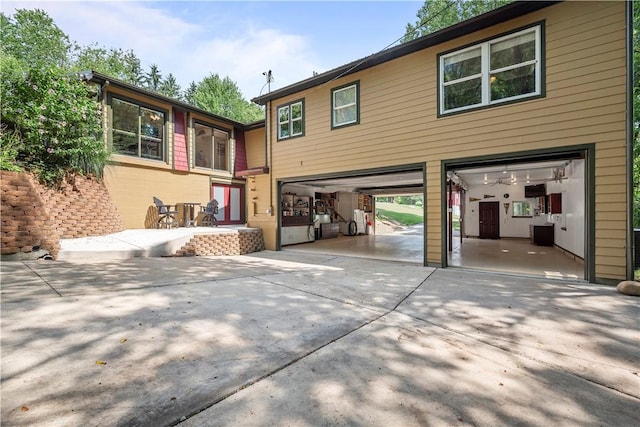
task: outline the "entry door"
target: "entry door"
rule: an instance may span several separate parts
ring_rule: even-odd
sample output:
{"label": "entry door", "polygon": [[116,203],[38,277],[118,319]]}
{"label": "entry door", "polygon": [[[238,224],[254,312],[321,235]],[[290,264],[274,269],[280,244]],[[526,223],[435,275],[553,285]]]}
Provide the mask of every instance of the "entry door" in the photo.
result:
{"label": "entry door", "polygon": [[212,188],[211,193],[212,197],[218,201],[219,211],[215,216],[219,224],[240,224],[244,222],[244,208],[243,187],[241,186],[218,184],[212,184]]}
{"label": "entry door", "polygon": [[500,235],[499,228],[499,202],[479,202],[479,238],[498,239]]}

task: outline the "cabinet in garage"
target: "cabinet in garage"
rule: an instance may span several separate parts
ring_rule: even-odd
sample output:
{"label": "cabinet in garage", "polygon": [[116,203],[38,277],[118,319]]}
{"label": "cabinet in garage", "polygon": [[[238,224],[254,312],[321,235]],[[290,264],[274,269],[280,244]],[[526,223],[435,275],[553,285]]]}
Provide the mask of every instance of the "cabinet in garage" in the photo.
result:
{"label": "cabinet in garage", "polygon": [[312,207],[312,197],[293,194],[282,194],[282,226],[305,225],[313,224]]}

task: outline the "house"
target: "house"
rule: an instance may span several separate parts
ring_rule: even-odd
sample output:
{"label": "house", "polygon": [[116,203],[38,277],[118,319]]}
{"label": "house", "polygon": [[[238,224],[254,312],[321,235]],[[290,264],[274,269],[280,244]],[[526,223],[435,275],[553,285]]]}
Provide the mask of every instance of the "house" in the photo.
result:
{"label": "house", "polygon": [[153,197],[157,197],[165,204],[199,203],[203,206],[212,198],[219,202],[218,224],[224,225],[245,224],[247,214],[245,200],[247,174],[265,173],[263,158],[248,157],[246,147],[264,143],[264,123],[244,124],[205,111],[183,102],[129,84],[95,72],[85,72],[82,78],[95,85],[103,113],[105,142],[112,152],[109,165],[105,168],[104,182],[127,228],[155,228]]}
{"label": "house", "polygon": [[[539,245],[551,244],[584,264],[582,279],[594,282],[630,278],[632,273],[630,216],[631,184],[631,2],[515,2],[514,3],[415,40],[391,48],[253,99],[267,109],[264,145],[261,156],[269,173],[250,176],[248,190],[253,213],[246,221],[262,229],[267,249],[278,249],[287,244],[314,240],[313,226],[320,222],[327,233],[336,233],[336,217],[344,233],[364,231],[375,210],[372,195],[414,193],[424,196],[424,265],[451,266],[452,237],[452,210],[460,210],[464,238],[530,238]],[[454,193],[460,204],[451,204]],[[256,135],[254,149],[261,149]],[[314,217],[313,211],[330,215]],[[365,216],[355,219],[355,211]]]}

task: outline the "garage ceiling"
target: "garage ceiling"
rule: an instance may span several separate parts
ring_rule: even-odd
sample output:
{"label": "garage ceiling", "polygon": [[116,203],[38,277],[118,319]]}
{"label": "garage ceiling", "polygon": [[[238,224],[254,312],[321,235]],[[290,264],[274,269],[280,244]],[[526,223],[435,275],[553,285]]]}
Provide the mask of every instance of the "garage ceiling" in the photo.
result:
{"label": "garage ceiling", "polygon": [[351,192],[360,192],[373,195],[382,195],[411,194],[422,193],[423,181],[423,172],[421,170],[417,171],[396,172],[380,174],[362,175],[347,177],[343,177],[316,179],[295,182],[296,185],[312,186],[319,188],[324,192],[336,192],[340,191]]}
{"label": "garage ceiling", "polygon": [[[535,184],[557,180],[563,168],[567,166],[572,160],[561,158],[548,161],[521,163],[507,162],[500,164],[496,163],[486,166],[479,166],[467,168],[452,169],[448,171],[448,176],[457,182],[463,181],[467,188],[481,185],[510,184]],[[423,192],[423,170],[412,170],[410,171],[396,171],[381,173],[362,174],[351,176],[320,177],[288,183],[290,185],[312,186],[323,192],[360,192],[378,196],[404,194],[417,194]]]}

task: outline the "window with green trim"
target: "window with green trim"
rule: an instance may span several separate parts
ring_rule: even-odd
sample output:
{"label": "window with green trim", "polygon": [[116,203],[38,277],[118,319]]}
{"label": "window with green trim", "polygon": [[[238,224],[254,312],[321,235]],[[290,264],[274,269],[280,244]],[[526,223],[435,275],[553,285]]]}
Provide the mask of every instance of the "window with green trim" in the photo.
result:
{"label": "window with green trim", "polygon": [[165,154],[165,137],[164,133],[165,121],[165,113],[113,97],[111,101],[112,117],[112,133],[111,138],[112,148],[115,153],[156,160],[164,160]]}
{"label": "window with green trim", "polygon": [[542,95],[542,50],[541,41],[542,33],[541,24],[536,26],[439,56],[439,113],[444,114],[538,96]]}
{"label": "window with green trim", "polygon": [[359,82],[355,82],[347,85],[332,89],[331,93],[332,99],[332,128],[359,123]]}
{"label": "window with green trim", "polygon": [[285,105],[279,106],[277,110],[278,114],[278,140],[286,139],[305,135],[304,134],[304,100],[300,100]]}

